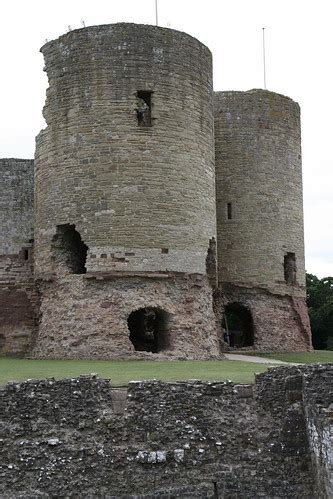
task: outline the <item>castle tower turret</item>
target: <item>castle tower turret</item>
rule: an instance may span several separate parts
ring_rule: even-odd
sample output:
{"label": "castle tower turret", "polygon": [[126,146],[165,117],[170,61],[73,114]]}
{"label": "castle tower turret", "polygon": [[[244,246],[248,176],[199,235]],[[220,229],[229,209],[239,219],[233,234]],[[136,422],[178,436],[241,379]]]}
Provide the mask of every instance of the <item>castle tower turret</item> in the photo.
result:
{"label": "castle tower turret", "polygon": [[218,266],[219,283],[223,290],[226,300],[226,321],[228,328],[235,331],[230,341],[237,346],[251,346],[264,350],[303,350],[310,347],[310,331],[305,299],[305,281],[302,188],[300,116],[299,106],[289,98],[265,90],[254,90],[246,92],[215,92],[215,127]]}
{"label": "castle tower turret", "polygon": [[[207,356],[216,353],[217,346],[210,285],[205,267],[210,241],[215,235],[215,200],[213,146],[212,81],[211,54],[204,45],[184,33],[152,26],[119,24],[92,27],[73,31],[42,47],[49,83],[44,114],[48,127],[38,136],[36,154],[36,276],[40,280],[42,320],[35,354],[39,356],[66,356],[107,357],[131,354],[135,351],[164,352],[193,356]],[[52,319],[57,315],[58,325]]]}

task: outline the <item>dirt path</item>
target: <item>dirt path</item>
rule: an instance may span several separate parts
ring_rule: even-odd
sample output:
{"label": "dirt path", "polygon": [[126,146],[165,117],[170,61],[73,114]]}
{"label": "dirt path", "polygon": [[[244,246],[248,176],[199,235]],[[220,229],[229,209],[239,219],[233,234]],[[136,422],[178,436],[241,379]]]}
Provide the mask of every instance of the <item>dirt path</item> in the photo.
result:
{"label": "dirt path", "polygon": [[275,359],[268,358],[262,357],[254,356],[239,354],[235,354],[225,353],[224,355],[228,360],[243,361],[256,363],[274,365],[300,365],[299,363],[295,363],[287,362]]}

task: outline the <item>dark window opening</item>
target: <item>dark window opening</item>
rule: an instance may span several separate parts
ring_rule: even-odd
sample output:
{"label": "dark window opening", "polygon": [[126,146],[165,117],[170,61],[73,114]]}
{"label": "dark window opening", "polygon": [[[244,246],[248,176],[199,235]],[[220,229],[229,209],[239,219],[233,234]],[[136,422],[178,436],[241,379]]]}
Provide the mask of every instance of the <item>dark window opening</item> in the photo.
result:
{"label": "dark window opening", "polygon": [[138,91],[136,99],[137,103],[137,110],[136,108],[137,114],[138,126],[146,127],[150,127],[152,124],[152,114],[151,110],[152,102],[152,92],[148,91]]}
{"label": "dark window opening", "polygon": [[162,254],[168,254],[169,253],[169,249],[167,248],[162,248],[161,250]]}
{"label": "dark window opening", "polygon": [[147,307],[132,312],[128,318],[128,326],[130,333],[129,337],[136,351],[143,351],[157,353],[170,348],[169,327],[169,314],[161,309]]}
{"label": "dark window opening", "polygon": [[216,241],[214,237],[212,237],[209,241],[209,245],[206,258],[206,272],[211,286],[215,287],[216,283],[217,273],[217,268],[216,247]]}
{"label": "dark window opening", "polygon": [[253,346],[254,342],[254,332],[252,316],[250,310],[246,307],[238,303],[231,303],[226,306],[224,320],[226,329],[225,339],[231,347],[239,348]]}
{"label": "dark window opening", "polygon": [[3,350],[4,347],[6,342],[5,336],[2,334],[0,334],[0,351]]}
{"label": "dark window opening", "polygon": [[23,251],[23,256],[24,260],[29,260],[29,251],[26,247]]}
{"label": "dark window opening", "polygon": [[296,258],[295,253],[289,252],[284,256],[284,278],[286,283],[290,285],[295,285],[296,283],[296,275],[297,271],[296,264]]}
{"label": "dark window opening", "polygon": [[230,202],[228,203],[227,204],[227,219],[230,220],[232,219],[232,203]]}
{"label": "dark window opening", "polygon": [[86,273],[86,267],[85,267],[88,248],[81,239],[79,232],[75,230],[75,225],[67,224],[62,225],[58,225],[56,229],[56,234],[53,238],[52,243],[52,254],[55,261],[59,266],[65,268],[69,273],[76,274],[81,274]]}

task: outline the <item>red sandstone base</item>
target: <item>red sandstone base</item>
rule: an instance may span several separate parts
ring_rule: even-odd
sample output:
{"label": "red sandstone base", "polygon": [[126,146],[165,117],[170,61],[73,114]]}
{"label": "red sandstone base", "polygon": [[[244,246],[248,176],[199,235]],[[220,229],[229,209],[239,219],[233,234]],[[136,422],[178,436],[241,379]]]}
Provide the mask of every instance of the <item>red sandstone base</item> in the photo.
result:
{"label": "red sandstone base", "polygon": [[[79,358],[86,359],[97,358],[101,359],[118,358],[177,358],[200,359],[215,358],[220,355],[217,333],[217,326],[213,308],[212,290],[206,277],[200,275],[147,277],[120,277],[94,276],[87,275],[71,275],[40,284],[41,304],[41,317],[38,336],[32,354],[33,358]],[[157,326],[158,339],[152,351],[144,351],[145,346],[140,335],[131,339],[131,328],[135,330],[146,327],[148,338],[147,342],[153,341],[149,336],[150,332],[151,311]],[[140,316],[140,311],[148,311],[144,317]]]}

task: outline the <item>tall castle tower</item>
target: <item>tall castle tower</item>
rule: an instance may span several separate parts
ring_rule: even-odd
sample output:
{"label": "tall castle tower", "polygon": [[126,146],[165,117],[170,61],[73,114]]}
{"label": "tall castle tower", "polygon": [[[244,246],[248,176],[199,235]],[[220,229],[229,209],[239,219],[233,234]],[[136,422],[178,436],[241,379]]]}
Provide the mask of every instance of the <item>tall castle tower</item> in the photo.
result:
{"label": "tall castle tower", "polygon": [[302,190],[300,114],[299,106],[289,98],[264,90],[254,90],[246,92],[215,92],[215,129],[218,272],[219,284],[225,297],[225,327],[231,331],[231,344],[240,347],[252,346],[260,350],[303,350],[311,347],[310,330],[305,297],[305,277]]}
{"label": "tall castle tower", "polygon": [[45,45],[41,50],[44,56],[49,85],[44,113],[47,125],[37,138],[35,169],[35,272],[41,296],[41,320],[34,355],[38,357],[103,357],[164,352],[193,357],[207,357],[218,353],[216,326],[212,303],[212,290],[210,282],[214,281],[215,188],[211,53],[205,46],[187,34],[157,27],[127,24],[90,27],[73,31]]}

